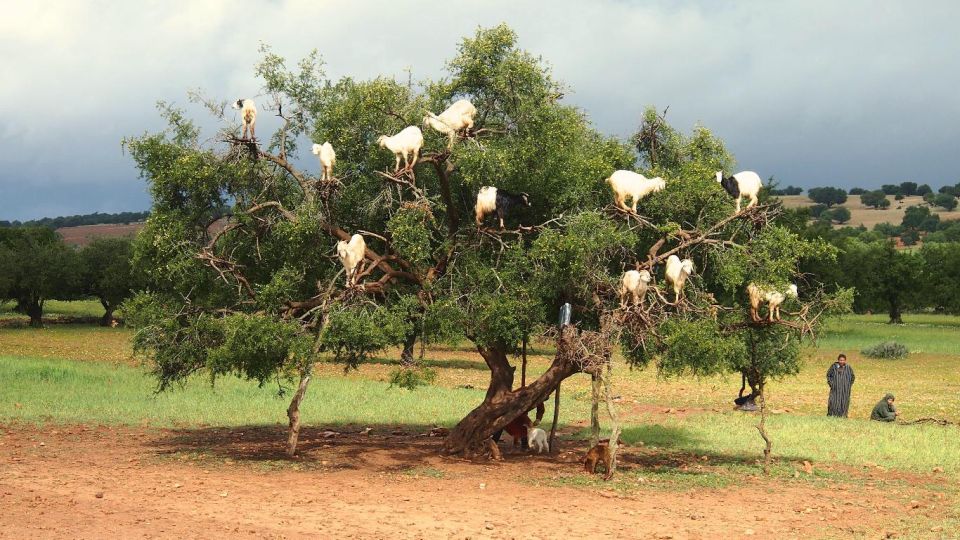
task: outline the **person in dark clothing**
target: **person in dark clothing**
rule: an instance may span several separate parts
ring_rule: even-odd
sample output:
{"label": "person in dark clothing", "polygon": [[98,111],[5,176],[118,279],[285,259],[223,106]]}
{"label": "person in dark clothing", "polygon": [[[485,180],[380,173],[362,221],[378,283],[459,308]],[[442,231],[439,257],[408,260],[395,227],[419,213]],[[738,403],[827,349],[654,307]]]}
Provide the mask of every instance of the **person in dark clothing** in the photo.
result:
{"label": "person in dark clothing", "polygon": [[840,354],[836,362],[831,365],[827,372],[826,377],[830,389],[827,414],[828,416],[847,417],[850,401],[852,386],[855,380],[855,375],[852,367],[848,365],[844,354]]}
{"label": "person in dark clothing", "polygon": [[871,420],[887,422],[894,422],[899,414],[894,405],[895,398],[893,394],[888,393],[875,406],[871,414]]}

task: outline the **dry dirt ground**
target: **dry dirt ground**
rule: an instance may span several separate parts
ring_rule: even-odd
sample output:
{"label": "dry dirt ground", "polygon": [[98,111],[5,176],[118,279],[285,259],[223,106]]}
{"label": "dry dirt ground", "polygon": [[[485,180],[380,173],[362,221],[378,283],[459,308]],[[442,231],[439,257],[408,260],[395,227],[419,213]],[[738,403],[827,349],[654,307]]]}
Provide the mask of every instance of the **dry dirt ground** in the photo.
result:
{"label": "dry dirt ground", "polygon": [[[301,457],[293,461],[282,459],[282,428],[172,430],[78,426],[40,428],[30,425],[0,425],[0,538],[190,538],[598,538],[608,533],[617,538],[702,539],[725,538],[892,538],[902,517],[922,513],[935,521],[944,495],[919,490],[911,503],[886,498],[880,486],[778,481],[748,476],[737,487],[666,489],[641,484],[634,489],[617,491],[593,484],[574,486],[572,480],[587,480],[578,463],[584,447],[566,448],[556,458],[508,452],[503,462],[473,463],[438,455],[441,439],[384,429],[365,435],[356,430],[326,438],[322,429],[304,430]],[[633,471],[665,466],[644,448],[626,448],[622,467]],[[665,465],[686,468],[689,464],[673,462]]]}
{"label": "dry dirt ground", "polygon": [[[905,197],[903,201],[896,201],[893,196],[886,196],[891,203],[890,207],[882,210],[864,206],[860,201],[860,195],[850,196],[843,205],[851,211],[851,220],[844,225],[834,224],[835,228],[846,226],[856,227],[862,225],[871,230],[877,223],[889,223],[898,225],[902,222],[906,209],[912,206],[925,205],[922,197],[918,196]],[[816,204],[805,195],[797,195],[795,196],[783,196],[784,206],[788,208],[811,206]],[[931,212],[940,216],[941,221],[960,219],[960,210],[947,211],[939,207],[931,207]]]}

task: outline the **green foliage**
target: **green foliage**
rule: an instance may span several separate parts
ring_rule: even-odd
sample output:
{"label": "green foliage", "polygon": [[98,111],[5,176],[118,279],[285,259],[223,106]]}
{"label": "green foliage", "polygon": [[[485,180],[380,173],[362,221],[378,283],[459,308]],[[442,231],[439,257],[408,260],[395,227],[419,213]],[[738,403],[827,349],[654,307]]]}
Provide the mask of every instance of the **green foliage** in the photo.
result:
{"label": "green foliage", "polygon": [[808,198],[815,202],[831,207],[836,204],[843,204],[847,199],[847,192],[840,188],[830,187],[817,187],[808,190]]}
{"label": "green foliage", "polygon": [[51,229],[42,227],[0,229],[0,300],[13,300],[31,316],[31,325],[40,326],[44,302],[49,299],[74,299],[80,296],[80,265],[76,252],[65,246],[61,238]]}
{"label": "green foliage", "polygon": [[887,341],[862,349],[860,353],[870,358],[887,359],[900,359],[906,357],[909,353],[908,349],[905,345],[892,341]]}
{"label": "green foliage", "polygon": [[391,387],[395,386],[409,390],[413,390],[420,386],[429,385],[433,384],[437,375],[436,370],[425,367],[418,367],[412,368],[402,367],[391,371],[389,381]]}
{"label": "green foliage", "polygon": [[22,222],[16,220],[12,221],[0,220],[0,228],[7,227],[48,227],[53,228],[70,227],[99,224],[126,224],[143,221],[149,216],[149,212],[133,212],[105,213],[95,212],[91,214],[64,216],[52,218],[48,217]]}
{"label": "green foliage", "polygon": [[957,199],[954,195],[946,193],[941,193],[936,196],[933,201],[933,205],[941,207],[948,211],[952,211],[957,207],[958,203]]}
{"label": "green foliage", "polygon": [[900,186],[892,184],[885,184],[881,186],[881,191],[886,195],[894,195],[900,192]]}
{"label": "green foliage", "polygon": [[885,193],[881,190],[876,190],[863,193],[860,195],[861,203],[865,206],[876,208],[885,208],[889,207],[891,203],[886,197]]}
{"label": "green foliage", "polygon": [[847,223],[851,218],[851,214],[850,210],[845,207],[840,206],[829,211],[828,216],[830,220],[835,222],[841,224]]}
{"label": "green foliage", "polygon": [[924,196],[928,194],[932,193],[932,188],[927,184],[923,184],[919,186],[918,186],[915,194],[920,196]]}
{"label": "green foliage", "polygon": [[322,348],[332,352],[336,361],[344,363],[345,369],[356,368],[373,353],[391,344],[401,342],[411,330],[411,322],[397,306],[374,306],[364,305],[342,305],[333,307],[325,325],[319,336],[319,342]]}
{"label": "green foliage", "polygon": [[432,260],[432,246],[437,245],[432,241],[431,234],[437,227],[429,208],[413,205],[407,205],[401,207],[387,222],[386,227],[392,238],[392,244],[397,253],[412,263],[420,266],[425,265]]}
{"label": "green foliage", "polygon": [[132,250],[132,240],[118,238],[97,238],[80,251],[80,277],[83,293],[96,297],[110,313],[140,285],[139,276],[135,274],[131,266]]}
{"label": "green foliage", "polygon": [[918,184],[915,182],[911,182],[907,181],[900,184],[898,191],[898,193],[907,196],[912,196],[918,194]]}
{"label": "green foliage", "polygon": [[851,188],[848,192],[848,194],[852,196],[861,195],[867,192],[864,188],[856,187],[855,188]]}
{"label": "green foliage", "polygon": [[940,222],[940,218],[937,214],[932,214],[929,208],[924,206],[913,206],[906,209],[901,225],[905,229],[912,229],[931,232],[937,230]]}

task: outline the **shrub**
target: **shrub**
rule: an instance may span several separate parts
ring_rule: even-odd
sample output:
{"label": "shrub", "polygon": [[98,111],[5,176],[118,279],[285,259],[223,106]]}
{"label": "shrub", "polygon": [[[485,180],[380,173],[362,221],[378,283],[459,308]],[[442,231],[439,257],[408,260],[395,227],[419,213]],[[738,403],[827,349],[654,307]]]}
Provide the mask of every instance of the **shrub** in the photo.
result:
{"label": "shrub", "polygon": [[861,354],[871,358],[890,359],[899,359],[907,356],[909,352],[906,346],[892,341],[879,343],[861,350]]}
{"label": "shrub", "polygon": [[956,199],[953,195],[944,193],[936,196],[933,203],[935,205],[943,208],[949,211],[951,211],[956,208],[958,204]]}

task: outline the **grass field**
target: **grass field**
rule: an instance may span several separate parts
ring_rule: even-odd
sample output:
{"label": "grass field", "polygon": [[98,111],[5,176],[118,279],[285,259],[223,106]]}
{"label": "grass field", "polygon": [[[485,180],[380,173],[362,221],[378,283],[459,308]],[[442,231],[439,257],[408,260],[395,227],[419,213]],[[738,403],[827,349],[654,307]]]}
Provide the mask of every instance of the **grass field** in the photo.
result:
{"label": "grass field", "polygon": [[[888,390],[898,394],[898,405],[906,419],[931,416],[960,422],[960,318],[928,315],[905,316],[905,326],[890,326],[879,316],[853,316],[832,323],[816,348],[807,348],[806,362],[800,375],[770,385],[770,407],[776,412],[769,421],[777,455],[784,459],[834,462],[849,465],[875,463],[910,471],[928,471],[935,467],[960,473],[960,431],[954,428],[880,425],[866,420],[874,403]],[[0,400],[0,421],[120,424],[159,426],[229,426],[285,423],[286,398],[279,398],[276,383],[259,389],[255,383],[230,377],[219,380],[211,390],[209,378],[197,377],[167,393],[155,394],[156,382],[131,356],[128,330],[79,325],[57,325],[44,329],[0,328],[0,380],[6,381]],[[304,422],[311,425],[386,424],[420,426],[453,424],[481,400],[488,375],[480,357],[465,345],[430,349],[425,358],[439,371],[438,384],[411,392],[389,387],[386,381],[398,355],[393,351],[345,375],[340,365],[320,363],[303,408]],[[729,406],[739,387],[739,376],[663,379],[653,369],[631,370],[620,364],[614,380],[627,441],[655,446],[670,452],[690,452],[750,460],[758,455],[760,442],[753,427],[757,416],[732,411]],[[839,351],[846,352],[857,374],[849,421],[825,418],[825,371]],[[560,421],[576,431],[588,424],[589,378],[579,375],[564,382]],[[860,348],[893,338],[917,352],[902,360],[874,360],[860,357]],[[545,345],[531,358],[528,377],[536,377],[549,363],[549,348]]]}
{"label": "grass field", "polygon": [[[851,218],[849,222],[843,225],[835,225],[835,227],[846,226],[858,226],[863,225],[871,230],[877,223],[891,223],[897,225],[901,223],[907,207],[925,204],[921,196],[904,197],[903,202],[894,200],[893,196],[886,196],[891,203],[889,208],[881,210],[868,207],[861,204],[859,195],[848,197],[847,201],[842,205],[850,210]],[[811,206],[816,204],[805,195],[781,196],[785,207],[792,208]],[[938,207],[932,207],[931,211],[940,216],[941,221],[960,219],[960,210],[948,211]]]}
{"label": "grass field", "polygon": [[[69,317],[73,318],[82,317],[100,317],[104,314],[104,310],[99,301],[93,300],[67,301],[49,300],[44,303],[44,308],[43,319],[56,319],[60,317]],[[10,302],[0,303],[0,321],[19,321],[27,323],[30,318],[23,314],[17,313],[13,311],[14,304]]]}

